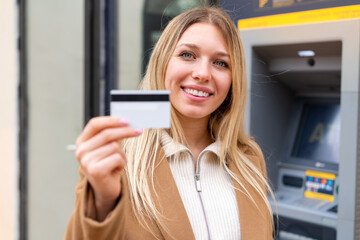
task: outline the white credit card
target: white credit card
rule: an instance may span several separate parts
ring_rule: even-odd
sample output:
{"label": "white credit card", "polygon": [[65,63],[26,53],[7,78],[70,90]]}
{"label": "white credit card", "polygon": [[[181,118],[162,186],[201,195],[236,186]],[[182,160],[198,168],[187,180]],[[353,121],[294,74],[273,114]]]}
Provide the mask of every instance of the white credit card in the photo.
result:
{"label": "white credit card", "polygon": [[169,91],[164,90],[148,91],[124,90],[111,90],[111,98],[110,109],[111,115],[116,117],[123,118],[129,121],[129,126],[136,128],[170,128],[170,110]]}

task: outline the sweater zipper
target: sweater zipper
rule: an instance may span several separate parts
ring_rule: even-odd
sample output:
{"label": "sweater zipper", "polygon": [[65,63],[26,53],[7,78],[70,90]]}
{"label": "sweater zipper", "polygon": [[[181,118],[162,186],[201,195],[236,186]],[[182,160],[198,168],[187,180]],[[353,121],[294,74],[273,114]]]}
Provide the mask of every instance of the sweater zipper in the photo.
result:
{"label": "sweater zipper", "polygon": [[196,190],[197,190],[201,205],[205,221],[207,231],[208,235],[208,239],[211,240],[209,227],[207,218],[205,210],[201,193],[202,189],[201,190],[200,173],[200,164],[199,164],[202,153],[200,153],[197,160],[195,172],[194,176],[195,178],[195,182]]}

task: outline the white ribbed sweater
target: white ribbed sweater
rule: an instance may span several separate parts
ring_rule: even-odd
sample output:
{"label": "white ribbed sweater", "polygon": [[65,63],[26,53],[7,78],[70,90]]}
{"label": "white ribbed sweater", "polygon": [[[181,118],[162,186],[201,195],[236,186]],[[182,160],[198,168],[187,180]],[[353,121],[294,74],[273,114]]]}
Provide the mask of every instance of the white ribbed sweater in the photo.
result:
{"label": "white ribbed sweater", "polygon": [[[168,134],[164,132],[161,138],[161,143],[168,161],[180,195],[192,227],[196,239],[199,240],[230,240],[241,239],[240,225],[237,205],[235,193],[231,176],[219,164],[219,156],[217,144],[216,142],[210,145],[199,154],[197,168],[195,168],[192,154],[189,149],[181,144],[177,145]],[[199,173],[200,179],[196,184],[195,173]]]}

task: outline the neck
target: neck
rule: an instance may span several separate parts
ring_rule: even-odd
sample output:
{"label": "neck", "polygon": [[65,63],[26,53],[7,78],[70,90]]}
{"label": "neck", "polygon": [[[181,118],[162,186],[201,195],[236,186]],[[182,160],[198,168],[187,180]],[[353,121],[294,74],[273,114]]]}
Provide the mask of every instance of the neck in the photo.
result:
{"label": "neck", "polygon": [[194,157],[195,163],[197,160],[198,156],[202,150],[212,143],[212,140],[210,134],[208,130],[208,125],[209,117],[198,119],[189,119],[182,117],[184,116],[179,116],[179,118],[186,140],[188,147],[192,153]]}

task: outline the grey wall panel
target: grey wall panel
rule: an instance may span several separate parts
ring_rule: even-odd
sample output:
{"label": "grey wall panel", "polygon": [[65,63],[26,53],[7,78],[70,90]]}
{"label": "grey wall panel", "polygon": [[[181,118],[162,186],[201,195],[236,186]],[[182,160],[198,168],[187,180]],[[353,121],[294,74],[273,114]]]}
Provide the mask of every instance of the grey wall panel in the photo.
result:
{"label": "grey wall panel", "polygon": [[62,239],[69,218],[74,206],[74,190],[78,177],[78,165],[73,152],[67,150],[66,145],[74,143],[82,128],[83,123],[84,53],[84,1],[55,1],[36,0],[27,2],[27,16],[26,23],[28,38],[27,44],[28,50],[28,58],[29,116],[28,183],[28,239],[35,240]]}
{"label": "grey wall panel", "polygon": [[[357,164],[357,148],[359,139],[357,138],[358,126],[358,120],[359,106],[358,108],[359,94],[356,92],[346,92],[341,94],[341,128],[340,151],[339,178],[340,187],[339,188],[339,210],[338,215],[339,223],[343,222],[345,224],[338,224],[338,236],[342,236],[342,239],[354,239],[355,229],[356,196]],[[352,229],[350,232],[347,226],[352,225]],[[345,238],[345,235],[349,237],[351,233],[351,238]]]}

